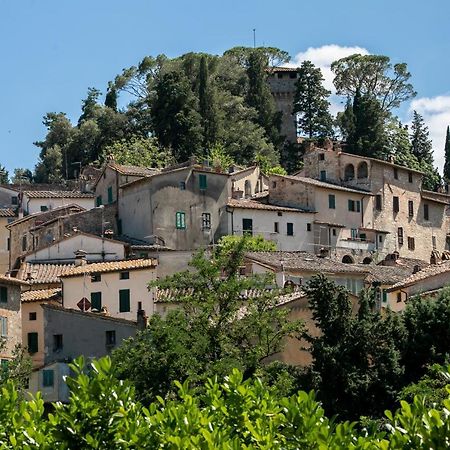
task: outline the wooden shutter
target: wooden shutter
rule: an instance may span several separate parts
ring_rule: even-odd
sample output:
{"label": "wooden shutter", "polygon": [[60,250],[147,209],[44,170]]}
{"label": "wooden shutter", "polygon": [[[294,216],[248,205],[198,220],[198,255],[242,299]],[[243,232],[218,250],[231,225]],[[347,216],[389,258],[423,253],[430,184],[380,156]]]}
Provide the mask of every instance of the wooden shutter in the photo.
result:
{"label": "wooden shutter", "polygon": [[128,289],[121,289],[123,290],[119,290],[119,312],[130,312],[130,290]]}
{"label": "wooden shutter", "polygon": [[0,302],[3,303],[7,303],[8,299],[8,292],[7,287],[3,286],[1,286],[0,289]]}

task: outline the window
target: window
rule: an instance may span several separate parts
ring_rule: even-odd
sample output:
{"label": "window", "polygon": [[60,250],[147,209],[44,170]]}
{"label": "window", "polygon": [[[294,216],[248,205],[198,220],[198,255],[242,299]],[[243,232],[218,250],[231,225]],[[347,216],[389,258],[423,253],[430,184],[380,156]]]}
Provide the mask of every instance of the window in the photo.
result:
{"label": "window", "polygon": [[245,180],[244,187],[244,194],[246,198],[251,197],[252,193],[251,181],[249,180]]}
{"label": "window", "polygon": [[119,290],[119,312],[130,312],[130,290],[128,289],[121,289],[123,290]]}
{"label": "window", "polygon": [[108,201],[109,204],[113,203],[113,193],[112,186],[108,187],[107,191]]}
{"label": "window", "polygon": [[401,296],[401,292],[398,292],[397,295],[397,303],[400,303],[402,300]]}
{"label": "window", "polygon": [[287,236],[293,236],[294,232],[294,230],[293,223],[287,223]]}
{"label": "window", "polygon": [[366,233],[361,233],[360,232],[359,237],[361,241],[366,241],[367,238]]}
{"label": "window", "polygon": [[43,387],[53,387],[54,385],[54,371],[52,370],[47,369],[42,371],[43,377]]}
{"label": "window", "polygon": [[413,217],[414,213],[414,208],[413,201],[409,200],[408,203],[408,213],[409,217]]}
{"label": "window", "polygon": [[380,244],[381,243],[383,242],[383,236],[381,235],[379,235],[379,240],[378,238]]}
{"label": "window", "polygon": [[393,211],[394,213],[398,213],[399,211],[399,197],[395,196],[393,198]]}
{"label": "window", "polygon": [[424,204],[424,220],[428,221],[429,219],[429,206],[428,204]]}
{"label": "window", "polygon": [[243,234],[246,235],[250,235],[250,237],[253,233],[253,223],[252,219],[244,218],[242,220],[242,226]]}
{"label": "window", "polygon": [[344,173],[344,180],[347,181],[353,180],[355,177],[355,170],[353,164],[348,164],[345,166]]}
{"label": "window", "polygon": [[0,317],[0,335],[3,337],[7,337],[8,333],[8,324],[7,317]]}
{"label": "window", "polygon": [[408,179],[409,183],[412,183],[413,181],[413,176],[412,172],[408,172]]}
{"label": "window", "polygon": [[363,179],[368,178],[368,167],[367,163],[363,161],[358,165],[357,174],[357,178],[359,179]]}
{"label": "window", "polygon": [[40,211],[43,212],[44,212],[48,211],[48,207],[45,205],[41,205],[40,207]]}
{"label": "window", "polygon": [[277,216],[282,217],[282,212],[278,212],[277,215]]}
{"label": "window", "polygon": [[413,237],[408,237],[408,250],[414,251],[415,249],[415,238]]}
{"label": "window", "polygon": [[321,171],[320,172],[320,180],[322,181],[326,181],[326,172],[327,171],[323,170]]}
{"label": "window", "polygon": [[393,169],[394,179],[398,179],[398,169],[396,168]]}
{"label": "window", "polygon": [[32,321],[37,320],[37,313],[35,312],[30,312],[29,315],[29,320]]}
{"label": "window", "polygon": [[108,330],[105,332],[106,342],[106,346],[115,346],[116,344],[116,331],[114,330]]}
{"label": "window", "polygon": [[329,209],[335,209],[336,207],[335,196],[334,194],[330,194],[329,193],[328,198]]}
{"label": "window", "polygon": [[336,236],[336,230],[334,227],[332,230],[332,236]]}
{"label": "window", "polygon": [[91,282],[100,282],[101,280],[101,274],[95,273],[93,274],[91,274]]}
{"label": "window", "polygon": [[202,213],[202,230],[210,230],[211,228],[211,214],[209,213]]}
{"label": "window", "polygon": [[10,239],[8,236],[7,241],[7,251],[10,251],[11,250]]}
{"label": "window", "polygon": [[179,184],[179,189],[181,190],[185,190],[186,188],[186,183],[183,181],[182,180]]}
{"label": "window", "polygon": [[398,240],[398,244],[401,245],[403,245],[403,228],[401,227],[399,227],[397,231]]}
{"label": "window", "polygon": [[283,73],[279,72],[278,71],[277,76],[280,80],[281,79],[283,78]]}
{"label": "window", "polygon": [[199,189],[202,190],[206,190],[207,188],[207,176],[204,174],[200,174],[199,177]]}
{"label": "window", "polygon": [[319,161],[324,161],[325,159],[325,155],[324,153],[320,153],[318,157]]}
{"label": "window", "polygon": [[386,303],[387,301],[387,294],[386,290],[383,289],[382,292],[382,299],[383,303]]}
{"label": "window", "polygon": [[101,311],[102,305],[102,293],[100,292],[92,292],[91,295],[91,310],[94,310]]}
{"label": "window", "polygon": [[176,215],[176,229],[186,229],[185,214],[184,212],[177,212]]}
{"label": "window", "polygon": [[27,336],[27,340],[28,352],[31,354],[33,354],[37,352],[38,350],[38,333],[36,332],[29,332]]}
{"label": "window", "polygon": [[297,73],[295,72],[290,72],[289,74],[289,78],[294,79],[298,78],[297,77]]}
{"label": "window", "polygon": [[96,197],[96,206],[98,207],[102,205],[102,196],[100,195]]}
{"label": "window", "polygon": [[0,303],[7,303],[8,299],[8,292],[7,287],[1,286],[0,289]]}
{"label": "window", "polygon": [[22,238],[22,251],[26,251],[27,249],[27,237],[25,234]]}
{"label": "window", "polygon": [[312,228],[311,223],[307,223],[307,231],[310,232],[311,232]]}
{"label": "window", "polygon": [[279,222],[274,222],[274,231],[275,233],[279,233]]}
{"label": "window", "polygon": [[130,277],[130,275],[128,271],[123,271],[125,272],[120,272],[120,276],[119,274],[120,280],[128,280]]}
{"label": "window", "polygon": [[358,234],[357,229],[352,228],[351,231],[351,238],[352,240],[356,240],[358,238]]}
{"label": "window", "polygon": [[276,181],[273,181],[272,184],[272,188],[274,188],[275,189],[277,185]]}
{"label": "window", "polygon": [[61,334],[57,334],[53,335],[53,351],[56,352],[60,352],[63,348],[63,335]]}
{"label": "window", "polygon": [[436,242],[436,236],[432,236],[432,246],[433,250],[436,250],[437,245]]}
{"label": "window", "polygon": [[353,211],[360,212],[360,201],[350,200],[349,198],[348,203],[348,209],[349,211]]}
{"label": "window", "polygon": [[375,206],[376,210],[381,211],[382,209],[382,195],[379,194],[375,196]]}
{"label": "window", "polygon": [[18,205],[18,197],[16,196],[12,196],[11,199],[11,204],[14,205]]}

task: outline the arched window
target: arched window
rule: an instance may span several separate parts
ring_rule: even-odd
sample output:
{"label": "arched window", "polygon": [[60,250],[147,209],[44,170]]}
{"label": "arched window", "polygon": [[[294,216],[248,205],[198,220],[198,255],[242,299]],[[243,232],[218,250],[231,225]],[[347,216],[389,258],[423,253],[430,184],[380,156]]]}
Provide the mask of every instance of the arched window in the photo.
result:
{"label": "arched window", "polygon": [[354,262],[353,258],[349,255],[345,255],[342,259],[342,263],[349,264],[353,264]]}
{"label": "arched window", "polygon": [[251,181],[249,180],[245,180],[244,188],[245,192],[245,197],[251,197],[252,193],[251,190]]}
{"label": "arched window", "polygon": [[368,178],[368,166],[366,162],[362,162],[358,165],[358,169],[357,174],[358,179],[367,178]]}
{"label": "arched window", "polygon": [[365,257],[363,260],[363,264],[371,264],[372,262],[372,258],[368,257]]}
{"label": "arched window", "polygon": [[345,166],[344,175],[344,180],[346,181],[353,180],[355,177],[355,172],[353,164],[349,164]]}

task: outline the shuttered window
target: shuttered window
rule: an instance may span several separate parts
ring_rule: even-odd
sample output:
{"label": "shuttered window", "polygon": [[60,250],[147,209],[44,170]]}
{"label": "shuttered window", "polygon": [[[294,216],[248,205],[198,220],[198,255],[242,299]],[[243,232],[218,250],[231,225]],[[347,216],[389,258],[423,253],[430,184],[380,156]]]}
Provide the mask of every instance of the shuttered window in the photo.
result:
{"label": "shuttered window", "polygon": [[328,197],[329,209],[335,209],[336,207],[335,195],[331,194],[329,194]]}
{"label": "shuttered window", "polygon": [[207,188],[207,176],[203,174],[200,174],[199,177],[199,186],[200,190],[206,190]]}
{"label": "shuttered window", "polygon": [[43,387],[53,387],[54,385],[54,371],[52,370],[47,369],[42,371],[43,377]]}
{"label": "shuttered window", "polygon": [[7,287],[1,286],[0,289],[0,303],[7,303],[8,299],[8,292]]}
{"label": "shuttered window", "polygon": [[7,337],[8,333],[8,321],[6,317],[0,317],[0,335],[3,337]]}
{"label": "shuttered window", "polygon": [[119,290],[119,312],[130,312],[130,290],[128,289],[121,289],[123,290]]}
{"label": "shuttered window", "polygon": [[38,333],[36,332],[29,332],[27,336],[27,340],[28,352],[31,354],[36,353],[38,350]]}
{"label": "shuttered window", "polygon": [[179,229],[186,229],[185,213],[183,212],[177,212],[176,215],[176,228]]}
{"label": "shuttered window", "polygon": [[100,292],[92,292],[91,295],[91,309],[95,309],[99,311],[101,310],[102,306],[102,293]]}

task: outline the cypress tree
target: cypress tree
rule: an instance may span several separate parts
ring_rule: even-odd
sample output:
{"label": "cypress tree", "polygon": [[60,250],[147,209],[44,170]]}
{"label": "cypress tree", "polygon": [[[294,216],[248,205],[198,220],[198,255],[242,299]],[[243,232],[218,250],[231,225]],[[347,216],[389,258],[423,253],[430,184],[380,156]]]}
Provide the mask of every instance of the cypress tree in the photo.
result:
{"label": "cypress tree", "polygon": [[448,125],[447,128],[446,134],[445,149],[445,156],[444,173],[443,171],[444,178],[447,182],[450,181],[450,128]]}
{"label": "cypress tree", "polygon": [[429,137],[429,132],[428,128],[425,124],[422,116],[415,111],[413,113],[413,119],[411,127],[411,136],[410,134],[412,148],[411,149],[412,154],[417,158],[420,163],[424,162],[432,165],[433,163],[432,142]]}

